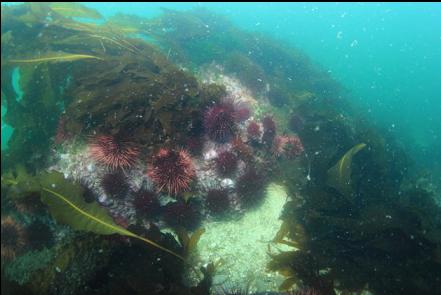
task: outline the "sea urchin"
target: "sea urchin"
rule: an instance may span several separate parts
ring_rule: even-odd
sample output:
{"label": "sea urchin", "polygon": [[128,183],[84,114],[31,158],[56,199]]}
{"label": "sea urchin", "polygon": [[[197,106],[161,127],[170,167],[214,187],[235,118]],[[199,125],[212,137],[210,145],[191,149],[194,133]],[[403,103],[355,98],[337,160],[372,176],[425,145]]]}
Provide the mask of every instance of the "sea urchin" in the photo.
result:
{"label": "sea urchin", "polygon": [[204,126],[207,134],[210,139],[216,142],[220,143],[224,143],[229,141],[234,135],[238,126],[236,125],[238,118],[234,106],[233,102],[223,102],[214,105],[207,110],[204,115]]}
{"label": "sea urchin", "polygon": [[219,153],[217,158],[215,160],[216,165],[216,169],[219,175],[223,177],[228,177],[232,175],[237,169],[238,164],[238,160],[237,156],[233,153],[229,151],[224,151],[220,153]]}
{"label": "sea urchin", "polygon": [[128,192],[129,190],[129,185],[127,182],[127,178],[122,172],[119,172],[115,173],[111,173],[105,174],[102,178],[100,182],[101,186],[104,191],[109,197],[116,198],[124,198]]}
{"label": "sea urchin", "polygon": [[180,150],[161,148],[157,154],[153,156],[153,157],[148,170],[148,175],[152,180],[160,192],[164,190],[173,195],[176,195],[181,192],[188,191],[189,185],[196,173],[190,156],[187,151],[182,149]]}
{"label": "sea urchin", "polygon": [[2,259],[9,260],[15,258],[18,253],[23,249],[26,243],[26,236],[25,231],[21,225],[17,223],[14,219],[8,216],[1,218],[1,255]]}
{"label": "sea urchin", "polygon": [[132,143],[118,138],[113,136],[104,135],[100,135],[93,138],[89,144],[89,152],[92,158],[99,163],[105,166],[114,170],[117,169],[125,169],[133,167],[136,162],[137,158],[139,154],[139,149]]}
{"label": "sea urchin", "polygon": [[248,124],[247,129],[247,134],[249,139],[255,141],[259,140],[262,134],[261,128],[259,124],[257,122],[253,121],[252,121]]}

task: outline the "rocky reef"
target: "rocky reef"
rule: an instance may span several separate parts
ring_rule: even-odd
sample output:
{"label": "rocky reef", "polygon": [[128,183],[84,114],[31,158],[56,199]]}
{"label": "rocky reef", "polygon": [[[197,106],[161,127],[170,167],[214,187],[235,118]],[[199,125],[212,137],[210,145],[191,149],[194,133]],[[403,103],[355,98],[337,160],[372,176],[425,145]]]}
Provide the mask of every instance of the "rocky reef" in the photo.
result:
{"label": "rocky reef", "polygon": [[[373,294],[434,294],[441,282],[441,210],[430,193],[415,178],[404,149],[392,138],[371,127],[349,104],[349,94],[324,71],[312,64],[305,55],[266,36],[239,30],[226,19],[206,10],[180,12],[167,10],[153,19],[119,14],[105,19],[96,11],[74,3],[27,3],[2,7],[2,63],[1,68],[2,104],[7,110],[1,121],[14,129],[7,148],[2,154],[2,292],[9,294],[214,294],[228,291],[228,280],[236,284],[240,281],[248,292],[298,292],[293,294],[348,294],[366,292]],[[223,244],[219,253],[237,262],[222,282],[219,274],[225,271],[222,258],[209,254],[232,234],[235,238],[234,247]],[[254,269],[251,253],[256,253],[257,278],[267,277],[271,282],[259,284],[244,275]],[[276,190],[277,204],[268,199],[267,188],[285,188]],[[256,222],[269,215],[272,224]]]}

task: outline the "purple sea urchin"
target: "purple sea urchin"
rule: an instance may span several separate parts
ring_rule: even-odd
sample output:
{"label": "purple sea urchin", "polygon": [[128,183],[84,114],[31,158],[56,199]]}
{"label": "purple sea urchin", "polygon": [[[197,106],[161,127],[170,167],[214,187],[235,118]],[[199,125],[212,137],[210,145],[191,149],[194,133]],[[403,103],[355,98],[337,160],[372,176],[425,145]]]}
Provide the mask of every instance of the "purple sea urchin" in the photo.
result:
{"label": "purple sea urchin", "polygon": [[219,175],[223,177],[228,177],[235,173],[237,169],[238,164],[238,160],[237,156],[233,153],[229,151],[224,151],[220,153],[219,153],[217,158],[215,160],[216,165],[216,169]]}
{"label": "purple sea urchin", "polygon": [[224,143],[229,141],[233,137],[236,132],[237,126],[236,124],[238,120],[235,110],[233,102],[222,102],[210,107],[204,114],[204,126],[207,134],[210,139],[216,142],[220,143]]}
{"label": "purple sea urchin", "polygon": [[129,189],[129,185],[128,185],[126,177],[123,173],[119,172],[115,173],[109,173],[104,175],[101,180],[100,183],[103,190],[107,195],[114,198],[118,197],[119,198],[123,198],[127,193]]}

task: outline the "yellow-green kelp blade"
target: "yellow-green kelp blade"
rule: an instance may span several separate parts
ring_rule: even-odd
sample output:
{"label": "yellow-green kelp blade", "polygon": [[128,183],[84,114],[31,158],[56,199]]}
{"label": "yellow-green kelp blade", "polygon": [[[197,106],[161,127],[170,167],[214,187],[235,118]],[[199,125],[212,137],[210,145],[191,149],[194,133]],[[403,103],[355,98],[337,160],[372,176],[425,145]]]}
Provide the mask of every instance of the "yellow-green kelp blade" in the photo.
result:
{"label": "yellow-green kelp blade", "polygon": [[354,155],[364,148],[367,144],[361,143],[356,145],[346,152],[340,160],[332,167],[328,170],[327,175],[327,185],[331,186],[340,192],[340,193],[349,198],[352,193],[351,177],[352,171],[352,159]]}
{"label": "yellow-green kelp blade", "polygon": [[82,188],[77,184],[72,183],[66,180],[63,174],[58,172],[43,173],[40,177],[40,181],[42,194],[41,198],[43,203],[47,205],[51,214],[58,222],[66,224],[77,230],[91,232],[103,235],[117,234],[132,237],[143,241],[153,246],[184,260],[182,256],[150,240],[137,235],[125,229],[114,223],[113,219],[108,215],[107,211],[95,202],[89,203],[85,202],[82,196]]}
{"label": "yellow-green kelp blade", "polygon": [[15,59],[9,60],[7,61],[11,63],[24,64],[34,63],[55,62],[70,62],[85,59],[91,59],[104,60],[101,58],[96,56],[84,54],[80,54],[60,53],[53,53],[51,54],[46,54],[46,55],[34,58],[26,59]]}
{"label": "yellow-green kelp blade", "polygon": [[65,17],[80,17],[85,18],[98,19],[102,18],[101,14],[100,14],[95,10],[84,6],[78,3],[68,2],[56,2],[49,4],[50,9],[57,13],[58,14]]}

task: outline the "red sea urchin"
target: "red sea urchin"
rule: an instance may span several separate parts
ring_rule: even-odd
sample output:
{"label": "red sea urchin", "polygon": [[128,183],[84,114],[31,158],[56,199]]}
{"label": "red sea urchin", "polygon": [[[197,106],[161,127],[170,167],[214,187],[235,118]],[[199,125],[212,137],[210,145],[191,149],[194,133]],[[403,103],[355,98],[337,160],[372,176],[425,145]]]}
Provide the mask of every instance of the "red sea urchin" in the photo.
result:
{"label": "red sea urchin", "polygon": [[148,175],[152,180],[160,192],[164,190],[173,195],[176,195],[181,192],[188,191],[190,183],[196,174],[190,155],[186,150],[178,150],[161,148],[157,154],[153,157],[148,170]]}
{"label": "red sea urchin", "polygon": [[238,160],[237,156],[233,153],[229,151],[224,151],[220,153],[219,153],[217,158],[215,160],[216,165],[216,169],[219,175],[223,177],[228,177],[235,173],[237,169],[238,164]]}
{"label": "red sea urchin", "polygon": [[253,162],[254,158],[253,150],[250,146],[243,142],[241,138],[240,137],[236,137],[232,142],[232,147],[235,152],[241,160],[247,163],[249,163]]}
{"label": "red sea urchin", "polygon": [[25,231],[22,226],[17,223],[14,219],[9,216],[1,218],[1,258],[7,260],[14,259],[19,252],[23,249],[26,243],[26,235]]}
{"label": "red sea urchin", "polygon": [[262,132],[260,126],[257,122],[253,121],[252,121],[248,124],[247,129],[247,133],[249,140],[255,140],[253,141],[259,140],[262,134]]}
{"label": "red sea urchin", "polygon": [[295,136],[277,136],[274,138],[272,150],[273,154],[277,157],[284,156],[289,159],[291,159],[295,158],[303,153],[304,149],[303,145],[299,137]]}
{"label": "red sea urchin", "polygon": [[236,117],[239,122],[242,122],[247,120],[251,115],[251,111],[247,106],[243,105],[241,106],[239,106],[236,111]]}
{"label": "red sea urchin", "polygon": [[222,102],[212,106],[205,112],[204,117],[204,126],[207,134],[210,139],[216,142],[221,143],[225,143],[229,141],[234,135],[236,131],[237,127],[237,122],[238,120],[234,105],[232,102]]}
{"label": "red sea urchin", "polygon": [[99,163],[105,166],[114,170],[117,169],[127,169],[132,167],[135,165],[137,158],[139,154],[139,149],[132,143],[118,138],[113,136],[104,135],[100,135],[93,138],[89,145],[89,152],[92,158]]}

